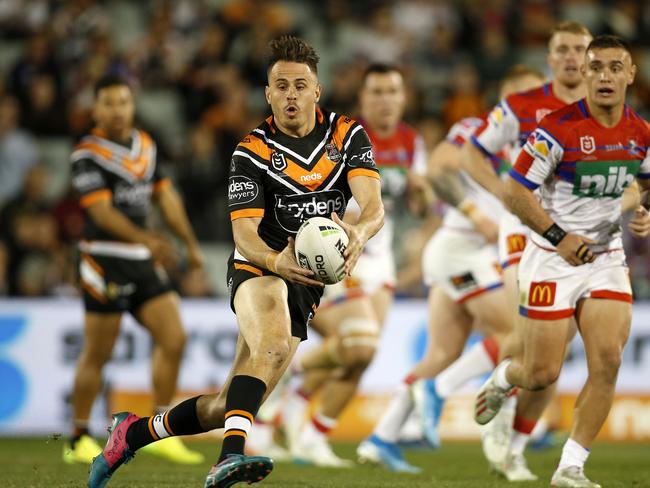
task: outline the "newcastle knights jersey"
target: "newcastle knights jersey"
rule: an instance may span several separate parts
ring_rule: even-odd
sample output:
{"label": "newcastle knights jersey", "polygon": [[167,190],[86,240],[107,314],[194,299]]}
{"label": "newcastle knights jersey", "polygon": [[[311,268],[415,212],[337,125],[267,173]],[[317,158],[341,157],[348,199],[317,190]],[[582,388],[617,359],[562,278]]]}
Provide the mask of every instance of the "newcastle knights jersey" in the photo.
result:
{"label": "newcastle knights jersey", "polygon": [[[626,105],[618,125],[611,128],[604,127],[590,114],[586,101],[582,100],[545,117],[529,138],[510,174],[516,180],[532,190],[539,188],[538,194],[544,209],[557,224],[568,232],[573,232],[597,241],[598,246],[589,246],[597,252],[622,247],[620,219],[621,215],[621,199],[624,189],[634,181],[635,177],[645,179],[650,178],[650,156],[647,149],[650,144],[650,130],[646,122]],[[532,233],[532,239],[542,247],[552,248],[551,244],[541,237]]]}
{"label": "newcastle knights jersey", "polygon": [[258,217],[262,219],[258,229],[258,234],[270,248],[280,251],[286,246],[288,236],[294,236],[303,222],[311,217],[320,216],[329,218],[334,211],[342,218],[351,195],[348,180],[359,175],[380,178],[375,164],[371,144],[365,131],[359,123],[347,117],[316,108],[316,127],[307,135],[300,138],[291,137],[281,132],[275,124],[272,115],[240,142],[233,154],[231,163],[228,195],[231,220],[246,217]]}
{"label": "newcastle knights jersey", "polygon": [[471,138],[474,145],[489,157],[503,150],[507,145],[511,145],[514,149],[511,159],[511,163],[515,161],[519,151],[542,118],[554,111],[568,105],[553,94],[552,83],[547,83],[531,90],[510,95],[497,104],[488,116],[488,123],[479,129]]}
{"label": "newcastle knights jersey", "polygon": [[[75,147],[71,156],[73,186],[80,195],[81,207],[86,208],[99,200],[111,200],[113,206],[124,214],[136,225],[144,228],[151,206],[153,193],[170,184],[170,180],[161,176],[156,159],[156,145],[150,135],[140,130],[132,130],[129,146],[112,141],[99,129],[95,127],[90,134],[83,137]],[[132,257],[130,254],[142,255],[148,253],[146,247],[133,244],[112,242],[120,239],[104,231],[89,218],[86,222],[84,236],[85,240],[81,246],[82,250],[109,255]]]}

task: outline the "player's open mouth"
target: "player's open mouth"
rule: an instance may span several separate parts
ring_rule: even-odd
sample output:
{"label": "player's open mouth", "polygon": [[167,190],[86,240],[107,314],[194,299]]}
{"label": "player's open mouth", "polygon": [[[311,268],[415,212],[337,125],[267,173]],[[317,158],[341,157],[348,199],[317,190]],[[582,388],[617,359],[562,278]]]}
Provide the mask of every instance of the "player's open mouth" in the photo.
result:
{"label": "player's open mouth", "polygon": [[605,96],[608,96],[613,94],[614,92],[614,90],[610,88],[599,88],[598,90],[598,94]]}
{"label": "player's open mouth", "polygon": [[298,108],[294,106],[288,106],[285,110],[286,113],[291,116],[296,115],[298,111]]}

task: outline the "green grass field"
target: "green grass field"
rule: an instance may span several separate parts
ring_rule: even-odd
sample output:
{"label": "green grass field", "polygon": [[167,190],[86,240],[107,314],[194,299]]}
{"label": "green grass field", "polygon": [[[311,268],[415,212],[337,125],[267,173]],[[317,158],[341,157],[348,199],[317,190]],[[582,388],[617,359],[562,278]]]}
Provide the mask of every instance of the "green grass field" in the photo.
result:
{"label": "green grass field", "polygon": [[[424,487],[485,488],[510,486],[508,483],[488,474],[478,444],[448,444],[436,452],[413,452],[408,455],[409,460],[425,469],[425,473],[417,476],[393,474],[374,467],[362,466],[347,470],[318,469],[312,467],[278,463],[273,472],[260,486],[271,488],[312,487],[316,488],[355,487],[417,488]],[[39,487],[56,488],[85,486],[87,466],[67,466],[61,462],[62,441],[35,439],[0,439],[0,488],[26,488]],[[650,445],[601,445],[597,446],[588,463],[587,474],[607,488],[650,487]],[[202,487],[209,464],[191,467],[172,465],[142,453],[118,471],[109,486],[117,488],[164,487]],[[541,477],[539,482],[517,484],[526,487],[547,487],[559,454],[558,450],[530,453],[528,457],[531,469]],[[207,459],[213,459],[218,451],[217,446],[207,442],[195,442],[192,447],[205,452]],[[339,445],[335,448],[340,455],[353,459],[355,445]]]}

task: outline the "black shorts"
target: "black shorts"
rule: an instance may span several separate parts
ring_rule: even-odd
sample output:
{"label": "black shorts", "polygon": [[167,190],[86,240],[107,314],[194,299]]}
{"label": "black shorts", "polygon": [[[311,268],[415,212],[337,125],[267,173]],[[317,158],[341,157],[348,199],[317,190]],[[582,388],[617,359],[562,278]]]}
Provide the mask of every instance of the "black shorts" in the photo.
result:
{"label": "black shorts", "polygon": [[323,291],[319,288],[292,283],[266,269],[246,261],[235,260],[232,253],[228,262],[227,282],[230,293],[230,307],[236,313],[234,305],[234,297],[237,289],[245,280],[261,276],[276,276],[284,280],[288,290],[288,303],[291,321],[291,333],[293,337],[297,337],[303,340],[307,340],[307,328],[318,307]]}
{"label": "black shorts", "polygon": [[149,300],[172,290],[168,277],[162,266],[154,263],[151,259],[141,260],[136,260],[114,257],[81,253],[79,270],[81,287],[83,291],[85,311],[98,313],[135,312],[142,305]]}

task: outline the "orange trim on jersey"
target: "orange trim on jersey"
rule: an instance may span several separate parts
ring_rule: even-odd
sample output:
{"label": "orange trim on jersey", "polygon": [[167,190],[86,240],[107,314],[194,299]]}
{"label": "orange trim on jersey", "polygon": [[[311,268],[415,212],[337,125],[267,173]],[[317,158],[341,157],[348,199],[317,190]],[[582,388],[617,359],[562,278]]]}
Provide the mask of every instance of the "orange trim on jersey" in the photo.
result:
{"label": "orange trim on jersey", "polygon": [[530,319],[543,320],[558,320],[571,317],[574,315],[575,311],[573,308],[554,311],[544,311],[528,309],[520,306],[519,311],[521,315]]}
{"label": "orange trim on jersey", "polygon": [[90,255],[85,253],[81,253],[81,257],[83,261],[84,261],[96,271],[99,275],[104,276],[104,271],[101,267]]}
{"label": "orange trim on jersey", "polygon": [[81,149],[87,150],[91,152],[96,153],[100,156],[106,159],[111,159],[113,154],[110,149],[99,144],[94,143],[90,142],[82,142],[76,146],[74,150]]}
{"label": "orange trim on jersey", "polygon": [[80,283],[83,289],[87,292],[94,298],[101,303],[107,303],[107,298],[82,279]]}
{"label": "orange trim on jersey", "polygon": [[154,439],[155,440],[159,440],[160,438],[156,432],[153,426],[153,422],[154,416],[151,416],[149,419],[147,424],[149,429],[150,433]]}
{"label": "orange trim on jersey", "polygon": [[168,178],[163,178],[153,184],[153,190],[154,192],[158,192],[170,186],[172,181]]}
{"label": "orange trim on jersey", "polygon": [[241,416],[246,418],[252,423],[254,422],[254,418],[252,414],[250,412],[242,410],[239,410],[235,409],[237,410],[232,410],[227,412],[225,415],[225,419],[228,419],[229,417],[237,415],[237,416]]}
{"label": "orange trim on jersey", "polygon": [[273,151],[261,138],[254,134],[248,134],[238,145],[247,149],[255,154],[263,160],[268,162],[270,158]]}
{"label": "orange trim on jersey", "polygon": [[286,174],[295,182],[313,191],[320,187],[323,182],[327,180],[331,173],[336,169],[337,165],[328,159],[325,152],[317,162],[308,169],[306,169],[285,156],[287,167],[282,171]]}
{"label": "orange trim on jersey", "polygon": [[376,171],[371,170],[363,168],[357,168],[350,170],[348,173],[348,180],[349,180],[354,177],[359,176],[365,176],[374,178],[379,180],[380,176],[378,172]]}
{"label": "orange trim on jersey", "polygon": [[262,217],[264,216],[264,209],[254,208],[245,209],[237,210],[230,212],[231,221],[241,218]]}
{"label": "orange trim on jersey", "polygon": [[[108,147],[99,143],[84,141],[77,145],[74,150],[83,149],[97,154],[103,158],[108,160],[122,167],[137,177],[142,178],[151,164],[153,164],[153,158],[150,157],[153,144],[152,138],[144,131],[137,131],[140,138],[140,153],[133,159],[126,157],[122,158],[120,162],[115,161],[115,156],[112,150]],[[106,135],[99,129],[95,129],[91,132],[96,136],[103,139],[107,139]]]}
{"label": "orange trim on jersey", "polygon": [[238,429],[231,429],[224,433],[223,437],[224,439],[231,436],[240,436],[245,438],[246,440],[247,436],[247,435],[245,431]]}
{"label": "orange trim on jersey", "polygon": [[631,294],[622,292],[616,292],[608,290],[595,290],[590,293],[590,298],[601,299],[606,299],[626,302],[629,303],[633,303],[633,297]]}
{"label": "orange trim on jersey", "polygon": [[235,269],[244,270],[259,276],[263,276],[263,271],[251,265],[238,263],[234,263],[234,265]]}
{"label": "orange trim on jersey", "polygon": [[316,107],[316,112],[317,120],[319,124],[322,124],[324,120],[324,115],[320,107]]}
{"label": "orange trim on jersey", "polygon": [[102,190],[97,190],[85,195],[80,198],[80,206],[83,208],[87,208],[99,201],[108,200],[112,200],[112,192],[107,189],[100,189]]}

